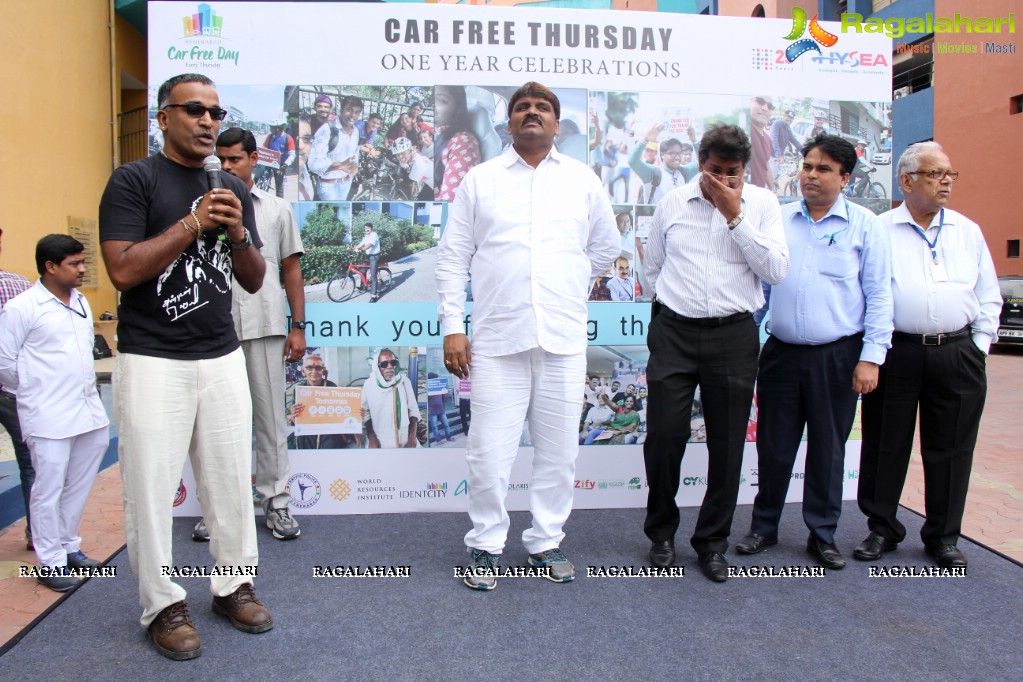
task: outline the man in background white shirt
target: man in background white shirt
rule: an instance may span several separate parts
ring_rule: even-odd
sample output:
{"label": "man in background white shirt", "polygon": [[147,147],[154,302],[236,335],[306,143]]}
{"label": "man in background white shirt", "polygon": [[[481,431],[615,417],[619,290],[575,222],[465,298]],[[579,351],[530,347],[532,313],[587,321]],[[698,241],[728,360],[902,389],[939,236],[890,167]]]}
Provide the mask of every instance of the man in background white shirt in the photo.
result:
{"label": "man in background white shirt", "polygon": [[650,556],[654,566],[669,567],[675,560],[674,537],[679,525],[679,512],[675,499],[679,487],[681,463],[691,431],[692,402],[699,385],[706,426],[708,456],[708,486],[691,542],[705,576],[719,583],[727,579],[728,565],[724,558],[738,492],[748,417],[753,398],[760,339],[751,314],[766,302],[760,283],[778,284],[788,273],[789,257],[778,201],[770,191],[742,182],[752,153],[749,138],[736,126],[718,125],[708,128],[699,145],[700,179],[669,192],[657,207],[646,248],[645,274],[654,297],[648,334],[650,353],[647,371],[649,394],[644,459],[650,488],[644,530],[652,544]]}
{"label": "man in background white shirt", "polygon": [[980,226],[947,206],[957,174],[938,143],[926,142],[911,145],[899,160],[896,174],[905,199],[903,205],[879,216],[891,236],[894,330],[891,349],[880,371],[877,389],[863,397],[861,459],[857,499],[871,532],[852,554],[859,560],[872,561],[893,550],[905,538],[906,529],[896,516],[911,453],[918,411],[920,416],[920,450],[924,468],[926,520],[920,532],[926,551],[944,568],[965,568],[968,561],[957,547],[976,442],[986,395],[986,356],[996,336],[1002,301],[994,265]]}
{"label": "man in background white shirt", "polygon": [[60,593],[78,585],[78,580],[68,569],[87,570],[101,565],[81,552],[78,532],[86,501],[109,443],[107,415],[97,392],[92,351],[94,340],[93,318],[88,303],[76,287],[83,283],[85,272],[84,246],[70,236],[54,234],[41,238],[36,247],[36,262],[40,278],[33,287],[9,301],[0,314],[0,382],[17,392],[19,420],[36,474],[30,498],[32,533],[35,551],[41,567],[37,582]]}
{"label": "man in background white shirt", "polygon": [[[591,283],[620,254],[620,238],[609,199],[592,170],[555,150],[553,141],[559,132],[560,104],[554,93],[540,83],[528,82],[510,97],[508,129],[515,141],[498,157],[471,169],[456,192],[438,254],[436,270],[447,369],[461,379],[472,373],[472,429],[468,438],[469,491],[468,510],[474,526],[464,538],[471,557],[464,581],[470,588],[488,590],[496,586],[496,569],[510,526],[504,502],[523,424],[527,416],[535,455],[530,486],[532,525],[521,536],[532,566],[544,569],[553,582],[568,582],[575,578],[574,568],[559,548],[564,536],[562,529],[571,511],[580,414],[579,395],[585,381],[587,297]],[[471,276],[474,296],[472,349],[463,322],[466,286]]]}

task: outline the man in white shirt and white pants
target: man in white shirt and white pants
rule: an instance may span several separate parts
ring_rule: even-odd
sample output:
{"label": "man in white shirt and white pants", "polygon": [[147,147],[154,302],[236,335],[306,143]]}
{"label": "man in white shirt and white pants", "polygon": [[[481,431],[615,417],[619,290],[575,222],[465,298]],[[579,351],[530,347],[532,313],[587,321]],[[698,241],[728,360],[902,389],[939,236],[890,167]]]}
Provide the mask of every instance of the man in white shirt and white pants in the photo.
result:
{"label": "man in white shirt and white pants", "polygon": [[858,504],[868,519],[869,535],[852,553],[857,560],[872,561],[893,550],[905,538],[906,529],[896,516],[910,458],[918,412],[920,417],[920,448],[924,470],[926,520],[920,532],[926,550],[942,568],[966,568],[967,559],[957,547],[977,437],[986,395],[986,356],[996,336],[1002,300],[993,261],[979,225],[947,206],[957,174],[939,143],[925,142],[909,146],[899,161],[896,174],[905,199],[902,205],[879,216],[890,234],[894,330],[891,349],[880,372],[876,390],[863,396],[861,460],[858,484]]}
{"label": "man in white shirt and white pants", "polygon": [[[471,397],[473,425],[468,439],[469,491],[468,510],[474,526],[464,538],[471,557],[464,581],[469,588],[488,590],[496,585],[497,562],[503,550],[510,525],[504,501],[524,419],[528,417],[534,452],[530,486],[532,525],[522,535],[531,566],[544,569],[551,580],[564,583],[574,579],[574,568],[559,549],[573,501],[575,462],[578,453],[579,395],[585,383],[587,299],[591,284],[620,253],[620,239],[610,201],[590,168],[558,152],[552,144],[559,131],[560,103],[552,91],[537,82],[522,85],[508,102],[509,130],[515,142],[497,158],[472,168],[460,185],[450,210],[436,265],[446,369],[461,379],[472,373]],[[471,350],[463,321],[466,285],[471,277],[474,295]]]}
{"label": "man in white shirt and white pants", "polygon": [[58,592],[74,588],[79,582],[67,569],[91,569],[101,565],[81,552],[78,532],[87,498],[109,443],[107,416],[97,391],[93,355],[94,331],[91,309],[78,289],[85,277],[84,245],[66,234],[42,237],[36,247],[36,262],[40,278],[33,287],[9,301],[0,314],[0,382],[17,391],[19,421],[36,473],[30,500],[33,543],[41,568],[37,581]]}

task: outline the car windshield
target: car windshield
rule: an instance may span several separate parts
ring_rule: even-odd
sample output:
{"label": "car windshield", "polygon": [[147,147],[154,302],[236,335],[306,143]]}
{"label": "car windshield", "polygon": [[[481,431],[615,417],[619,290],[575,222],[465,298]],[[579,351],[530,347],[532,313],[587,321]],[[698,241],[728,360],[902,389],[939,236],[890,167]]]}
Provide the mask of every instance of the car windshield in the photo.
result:
{"label": "car windshield", "polygon": [[1003,299],[1009,303],[1011,298],[1013,302],[1023,302],[1023,278],[1012,278],[1010,279],[1000,279],[999,282]]}

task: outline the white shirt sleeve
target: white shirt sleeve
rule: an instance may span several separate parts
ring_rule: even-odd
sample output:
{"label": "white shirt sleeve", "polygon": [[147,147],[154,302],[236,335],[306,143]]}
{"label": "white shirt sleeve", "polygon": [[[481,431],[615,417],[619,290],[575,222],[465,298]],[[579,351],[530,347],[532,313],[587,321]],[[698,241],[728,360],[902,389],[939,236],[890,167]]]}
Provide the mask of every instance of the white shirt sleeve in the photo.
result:
{"label": "white shirt sleeve", "polygon": [[450,204],[448,216],[438,253],[435,271],[438,293],[440,302],[438,312],[445,336],[465,333],[463,319],[470,265],[476,250],[473,229],[476,212],[476,193],[471,171],[463,180],[456,191],[454,201]]}

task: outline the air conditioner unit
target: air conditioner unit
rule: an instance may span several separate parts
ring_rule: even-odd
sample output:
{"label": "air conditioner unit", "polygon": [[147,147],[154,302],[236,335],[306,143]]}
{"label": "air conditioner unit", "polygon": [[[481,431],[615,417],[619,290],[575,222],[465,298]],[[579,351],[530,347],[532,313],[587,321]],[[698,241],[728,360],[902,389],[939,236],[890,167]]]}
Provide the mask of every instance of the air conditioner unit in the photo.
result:
{"label": "air conditioner unit", "polygon": [[909,96],[912,92],[912,86],[904,86],[893,91],[893,100],[900,99]]}

